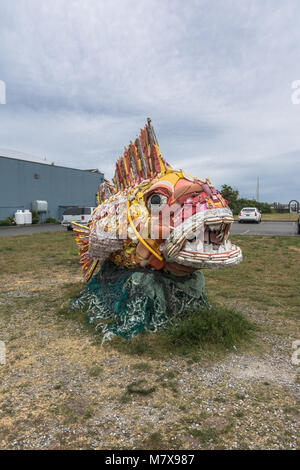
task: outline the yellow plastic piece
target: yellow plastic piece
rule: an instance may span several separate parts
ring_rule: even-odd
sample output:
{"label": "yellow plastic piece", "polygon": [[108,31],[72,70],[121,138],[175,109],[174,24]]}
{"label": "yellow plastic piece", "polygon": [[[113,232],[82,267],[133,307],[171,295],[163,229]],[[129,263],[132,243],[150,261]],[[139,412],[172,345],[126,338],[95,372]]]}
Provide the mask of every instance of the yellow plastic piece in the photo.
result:
{"label": "yellow plastic piece", "polygon": [[95,260],[92,265],[92,266],[89,271],[89,273],[86,277],[86,281],[88,282],[94,272],[96,267],[97,267],[98,263],[98,260]]}
{"label": "yellow plastic piece", "polygon": [[155,257],[161,261],[163,261],[163,257],[161,256],[151,248],[148,244],[140,235],[133,223],[130,213],[130,204],[128,198],[127,200],[127,218],[135,234],[139,240]]}
{"label": "yellow plastic piece", "polygon": [[86,230],[90,231],[90,228],[86,226],[79,224],[75,222],[71,222],[72,225],[75,225]]}

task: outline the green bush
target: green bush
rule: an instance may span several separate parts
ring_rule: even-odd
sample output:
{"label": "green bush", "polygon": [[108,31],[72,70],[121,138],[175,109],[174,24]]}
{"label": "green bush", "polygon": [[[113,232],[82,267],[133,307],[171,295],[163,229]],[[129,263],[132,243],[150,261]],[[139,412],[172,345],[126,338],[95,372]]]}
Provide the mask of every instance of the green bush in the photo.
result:
{"label": "green bush", "polygon": [[270,204],[262,202],[259,202],[255,200],[251,200],[243,198],[239,198],[234,204],[234,205],[233,209],[231,206],[231,209],[236,216],[244,207],[255,207],[262,213],[271,213],[271,208]]}
{"label": "green bush", "polygon": [[9,217],[8,218],[4,220],[0,220],[0,226],[9,226],[16,225],[14,218],[14,217],[11,216]]}
{"label": "green bush", "polygon": [[58,224],[59,222],[54,218],[50,217],[46,219],[45,223]]}
{"label": "green bush", "polygon": [[31,211],[32,215],[32,224],[38,224],[40,220],[40,218],[38,214],[35,210],[33,210]]}
{"label": "green bush", "polygon": [[8,219],[4,219],[6,220],[0,220],[0,226],[8,226],[12,225]]}
{"label": "green bush", "polygon": [[239,190],[235,189],[228,185],[223,185],[220,191],[222,195],[228,202],[229,206],[232,211],[234,215],[238,215],[242,208],[247,207],[255,207],[262,213],[271,213],[271,208],[270,204],[263,202],[259,202],[253,199],[252,200],[244,198],[239,198]]}

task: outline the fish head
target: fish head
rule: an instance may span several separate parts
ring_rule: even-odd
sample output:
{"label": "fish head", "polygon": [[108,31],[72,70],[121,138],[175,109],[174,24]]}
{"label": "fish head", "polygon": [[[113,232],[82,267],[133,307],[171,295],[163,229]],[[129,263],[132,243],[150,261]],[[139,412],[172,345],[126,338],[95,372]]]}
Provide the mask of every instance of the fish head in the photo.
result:
{"label": "fish head", "polygon": [[[146,265],[146,259],[152,268],[164,269],[175,274],[186,274],[198,269],[231,267],[242,261],[242,253],[239,247],[231,243],[228,237],[231,226],[234,220],[227,202],[211,183],[209,179],[202,180],[191,176],[181,171],[169,170],[166,174],[155,180],[145,192],[143,197],[144,205],[148,212],[147,240],[139,240],[136,252],[136,258],[138,262]],[[149,242],[151,247],[156,249],[163,259],[155,259],[155,255],[146,249]],[[145,237],[145,224],[138,227],[141,231],[141,235]]]}

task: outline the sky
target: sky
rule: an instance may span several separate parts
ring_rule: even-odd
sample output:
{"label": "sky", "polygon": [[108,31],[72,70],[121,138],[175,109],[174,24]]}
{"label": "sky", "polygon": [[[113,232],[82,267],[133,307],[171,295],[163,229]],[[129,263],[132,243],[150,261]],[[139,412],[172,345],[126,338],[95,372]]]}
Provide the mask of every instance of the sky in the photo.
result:
{"label": "sky", "polygon": [[182,168],[200,178],[209,177],[216,187],[228,184],[239,190],[241,197],[253,198],[256,193],[256,180],[260,177],[260,201],[287,202],[292,199],[300,199],[300,91],[295,88],[300,77],[300,2],[296,0],[243,0],[186,0],[50,0],[0,0],[0,80],[6,84],[6,104],[0,104],[0,147],[30,153],[60,165],[78,168],[98,168],[110,179],[113,175],[115,162],[129,141],[134,139],[148,116],[152,119],[162,154],[174,168]]}

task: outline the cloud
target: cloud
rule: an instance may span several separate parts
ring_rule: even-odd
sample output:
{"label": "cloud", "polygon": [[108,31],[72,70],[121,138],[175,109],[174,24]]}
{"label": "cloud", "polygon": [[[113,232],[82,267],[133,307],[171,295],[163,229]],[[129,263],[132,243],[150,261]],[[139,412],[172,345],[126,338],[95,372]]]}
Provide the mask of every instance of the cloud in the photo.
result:
{"label": "cloud", "polygon": [[0,79],[6,81],[7,105],[0,105],[0,146],[40,155],[59,164],[84,168],[100,167],[108,177],[112,176],[115,161],[129,141],[135,136],[147,117],[151,115],[163,154],[174,167],[182,167],[199,176],[209,176],[218,187],[224,183],[238,187],[242,195],[253,195],[258,174],[262,180],[261,198],[271,201],[300,198],[299,182],[295,175],[300,142],[299,133],[300,107],[291,103],[291,83],[300,78],[297,54],[300,34],[298,24],[300,5],[296,0],[282,3],[254,1],[245,3],[235,0],[223,2],[202,0],[179,1],[139,0],[106,1],[86,0],[55,0],[50,3],[33,0],[1,1],[0,62]]}

